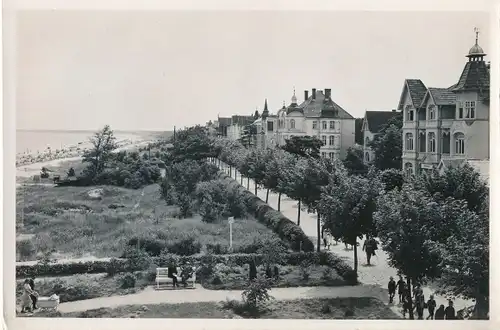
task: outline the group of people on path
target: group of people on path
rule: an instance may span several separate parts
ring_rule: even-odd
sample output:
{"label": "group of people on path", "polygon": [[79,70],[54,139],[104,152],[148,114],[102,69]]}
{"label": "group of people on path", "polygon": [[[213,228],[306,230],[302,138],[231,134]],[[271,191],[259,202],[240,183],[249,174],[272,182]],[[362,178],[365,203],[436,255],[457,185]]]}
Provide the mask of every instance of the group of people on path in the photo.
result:
{"label": "group of people on path", "polygon": [[23,293],[21,296],[21,313],[32,312],[37,309],[38,309],[37,304],[39,294],[34,290],[35,286],[34,279],[30,278],[24,280],[23,287]]}
{"label": "group of people on path", "polygon": [[424,310],[427,309],[428,313],[426,320],[453,320],[457,319],[455,309],[451,300],[448,301],[448,307],[445,308],[442,303],[436,311],[437,304],[432,293],[426,303],[421,285],[416,284],[413,289],[413,296],[414,300],[411,298],[410,291],[403,279],[401,275],[396,283],[391,275],[388,285],[389,295],[389,303],[393,303],[397,289],[399,299],[399,303],[404,308],[402,309],[404,319],[409,312],[411,305],[414,312],[415,310],[419,320],[423,320]]}

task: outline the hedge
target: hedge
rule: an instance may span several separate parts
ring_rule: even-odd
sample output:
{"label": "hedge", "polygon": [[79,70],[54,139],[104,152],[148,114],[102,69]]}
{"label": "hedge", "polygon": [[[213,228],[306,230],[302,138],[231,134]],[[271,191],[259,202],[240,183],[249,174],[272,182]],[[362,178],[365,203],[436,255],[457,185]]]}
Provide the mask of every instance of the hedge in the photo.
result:
{"label": "hedge", "polygon": [[[109,261],[92,261],[75,263],[53,264],[41,264],[16,266],[16,278],[48,276],[63,276],[86,273],[105,273],[112,269],[114,273],[129,272],[140,270],[135,268],[134,264],[126,259],[112,259]],[[280,259],[282,265],[298,265],[306,259],[316,265],[325,265],[334,268],[349,284],[357,284],[356,276],[352,268],[339,257],[333,254],[323,251],[321,252],[295,252],[283,254]],[[262,254],[231,254],[229,255],[209,255],[187,256],[176,256],[181,263],[188,262],[195,265],[215,263],[222,263],[231,265],[242,266],[251,262],[261,263],[263,258]],[[166,267],[171,254],[152,258],[153,264]]]}
{"label": "hedge", "polygon": [[226,181],[229,187],[236,186],[244,201],[249,211],[252,212],[256,219],[271,229],[283,240],[290,243],[292,250],[309,252],[314,251],[314,244],[299,226],[286,217],[280,212],[275,210],[257,196],[252,193],[242,186],[235,180],[224,173],[220,171],[219,175],[219,179]]}

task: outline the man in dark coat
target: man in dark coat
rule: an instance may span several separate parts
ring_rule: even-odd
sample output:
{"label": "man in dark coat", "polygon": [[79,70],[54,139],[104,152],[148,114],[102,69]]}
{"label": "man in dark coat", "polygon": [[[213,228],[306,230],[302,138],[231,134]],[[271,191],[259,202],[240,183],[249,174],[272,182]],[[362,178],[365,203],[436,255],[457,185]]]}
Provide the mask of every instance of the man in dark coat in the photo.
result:
{"label": "man in dark coat", "polygon": [[395,295],[396,289],[396,283],[393,278],[392,275],[388,284],[389,296],[389,303],[393,303],[393,299]]}
{"label": "man in dark coat", "polygon": [[168,267],[168,277],[173,279],[173,288],[178,287],[177,271],[177,267],[173,265],[172,265]]}

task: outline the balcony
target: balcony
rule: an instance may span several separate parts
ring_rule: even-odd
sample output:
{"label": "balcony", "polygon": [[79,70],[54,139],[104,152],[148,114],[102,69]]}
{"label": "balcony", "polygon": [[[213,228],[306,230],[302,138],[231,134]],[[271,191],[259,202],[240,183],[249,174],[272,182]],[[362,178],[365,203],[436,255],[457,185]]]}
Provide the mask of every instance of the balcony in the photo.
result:
{"label": "balcony", "polygon": [[417,152],[413,150],[414,151],[408,151],[404,150],[402,156],[403,159],[413,159],[413,160],[417,158]]}
{"label": "balcony", "polygon": [[440,122],[440,127],[443,128],[451,128],[453,124],[454,119],[441,119]]}
{"label": "balcony", "polygon": [[417,122],[415,121],[405,121],[403,124],[403,129],[415,129],[417,124]]}

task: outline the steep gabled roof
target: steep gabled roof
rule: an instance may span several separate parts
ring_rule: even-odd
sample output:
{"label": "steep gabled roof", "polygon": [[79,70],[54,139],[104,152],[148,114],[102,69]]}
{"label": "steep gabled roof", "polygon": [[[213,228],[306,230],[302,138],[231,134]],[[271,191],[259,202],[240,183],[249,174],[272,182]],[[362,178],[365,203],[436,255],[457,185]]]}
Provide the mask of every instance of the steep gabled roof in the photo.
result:
{"label": "steep gabled roof", "polygon": [[[316,97],[314,100],[312,95],[306,100],[302,102],[299,106],[299,108],[302,108],[305,116],[308,117],[321,117],[321,111],[324,106],[324,102],[325,96],[322,90],[316,90]],[[327,102],[329,108],[333,109],[333,112],[335,112],[336,116],[331,118],[348,119],[354,119],[354,117],[331,99]]]}
{"label": "steep gabled roof", "polygon": [[398,110],[402,110],[403,106],[405,93],[408,92],[414,108],[420,107],[422,101],[425,96],[427,89],[423,82],[419,79],[405,79],[403,90],[400,97],[400,101],[398,106]]}
{"label": "steep gabled roof", "polygon": [[454,89],[454,91],[477,90],[488,91],[490,86],[490,75],[488,67],[485,61],[470,61],[467,62],[459,79],[459,80]]}
{"label": "steep gabled roof", "polygon": [[365,116],[365,121],[367,122],[369,131],[374,134],[378,133],[383,126],[387,123],[389,119],[396,116],[401,113],[395,111],[366,111]]}
{"label": "steep gabled roof", "polygon": [[429,97],[431,97],[436,105],[454,105],[456,101],[456,95],[448,88],[437,88],[429,87],[427,92],[424,97],[420,106],[421,107],[425,107],[425,103],[426,103]]}
{"label": "steep gabled roof", "polygon": [[218,119],[219,125],[226,126],[232,125],[231,124],[232,118],[224,117],[219,117]]}

